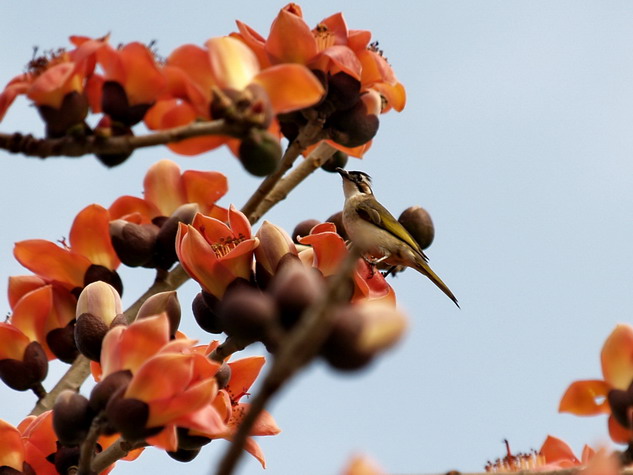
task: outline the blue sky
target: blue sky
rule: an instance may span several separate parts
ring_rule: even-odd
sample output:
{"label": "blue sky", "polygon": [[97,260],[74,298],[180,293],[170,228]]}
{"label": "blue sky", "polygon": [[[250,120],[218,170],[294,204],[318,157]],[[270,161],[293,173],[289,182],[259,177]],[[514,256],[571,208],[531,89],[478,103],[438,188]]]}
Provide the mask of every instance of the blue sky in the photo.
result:
{"label": "blue sky", "polygon": [[[270,467],[265,473],[247,456],[238,473],[307,474],[338,473],[350,453],[368,452],[389,472],[402,474],[481,470],[487,460],[502,455],[504,437],[518,450],[538,449],[548,433],[566,439],[578,453],[584,443],[607,443],[606,420],[557,414],[558,399],[572,379],[600,378],[599,352],[603,341],[618,322],[630,322],[633,294],[633,3],[621,1],[472,1],[361,2],[325,0],[301,5],[309,25],[342,10],[350,28],[371,30],[409,93],[406,110],[384,116],[374,145],[364,159],[348,165],[373,175],[375,196],[396,214],[414,203],[429,209],[436,226],[436,240],[427,253],[432,267],[460,298],[460,311],[425,278],[409,270],[392,281],[400,304],[410,317],[410,330],[403,342],[364,373],[335,374],[318,361],[291,383],[270,408],[283,431],[279,436],[261,440]],[[183,168],[220,170],[229,176],[230,191],[221,203],[242,205],[257,184],[225,150],[193,158],[177,157],[162,147],[137,153],[121,167],[108,171],[93,158],[39,160],[0,153],[0,219],[0,267],[2,278],[26,272],[11,257],[13,242],[31,238],[55,240],[67,234],[74,215],[92,201],[107,206],[121,194],[140,194],[145,169],[160,158],[174,158]],[[159,51],[165,55],[179,45],[233,32],[236,17],[265,34],[282,3],[237,0],[232,2],[66,1],[63,5],[37,0],[6,9],[0,36],[0,83],[21,72],[35,45],[45,49],[65,45],[69,34],[99,36],[111,31],[113,43],[158,40]],[[265,217],[290,231],[303,218],[326,218],[343,207],[340,177],[322,172],[316,175]],[[210,444],[193,464],[180,465],[152,448],[133,464],[120,463],[114,473],[206,473],[227,447],[219,440]],[[0,125],[0,132],[26,131],[41,135],[43,128],[35,111],[20,99]],[[33,396],[5,390],[0,417],[16,424],[34,404]],[[123,303],[131,303],[151,282],[152,274],[135,271],[123,274],[127,282]],[[205,341],[208,337],[195,328],[186,309],[183,330]],[[197,287],[189,283],[179,294],[185,310]],[[10,310],[5,296],[0,302],[3,313]]]}

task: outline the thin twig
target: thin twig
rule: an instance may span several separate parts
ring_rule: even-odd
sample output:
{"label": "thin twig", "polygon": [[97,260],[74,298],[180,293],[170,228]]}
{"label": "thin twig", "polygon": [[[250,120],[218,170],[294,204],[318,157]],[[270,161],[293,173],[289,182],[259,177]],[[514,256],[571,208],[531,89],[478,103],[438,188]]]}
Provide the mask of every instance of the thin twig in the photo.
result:
{"label": "thin twig", "polygon": [[256,217],[252,215],[253,211],[258,207],[260,203],[268,194],[282,177],[292,166],[297,157],[309,146],[317,142],[323,133],[323,121],[318,119],[313,119],[306,124],[301,130],[298,136],[290,143],[283,156],[280,164],[277,170],[266,178],[262,182],[246,203],[241,210],[249,219],[252,224],[256,222],[261,215]]}
{"label": "thin twig", "polygon": [[276,204],[286,198],[288,194],[306,178],[330,158],[336,150],[331,146],[325,142],[321,142],[310,154],[307,158],[296,166],[286,177],[282,178],[260,202],[250,216],[253,222],[258,220]]}
{"label": "thin twig", "polygon": [[250,407],[233,438],[229,448],[220,462],[216,475],[231,475],[243,451],[245,444],[254,424],[263,410],[270,400],[287,381],[302,367],[314,357],[331,330],[332,322],[332,307],[345,300],[347,296],[347,287],[345,283],[350,276],[357,263],[360,254],[356,248],[352,247],[343,261],[334,277],[329,281],[327,290],[319,301],[305,311],[297,326],[289,335],[278,351],[270,369],[262,383],[260,390],[251,401]]}
{"label": "thin twig", "polygon": [[91,464],[94,456],[96,444],[100,433],[102,421],[101,416],[97,415],[92,421],[89,431],[86,437],[80,445],[80,452],[78,468],[78,475],[91,475]]}
{"label": "thin twig", "polygon": [[0,133],[0,148],[12,153],[35,157],[44,158],[56,156],[77,157],[89,154],[130,154],[136,149],[177,142],[189,138],[207,135],[223,135],[234,136],[243,133],[243,129],[236,125],[226,124],[223,119],[214,121],[196,122],[191,124],[170,129],[138,136],[126,136],[110,137],[92,136],[77,138],[69,136],[57,139],[46,139],[18,133],[10,134]]}

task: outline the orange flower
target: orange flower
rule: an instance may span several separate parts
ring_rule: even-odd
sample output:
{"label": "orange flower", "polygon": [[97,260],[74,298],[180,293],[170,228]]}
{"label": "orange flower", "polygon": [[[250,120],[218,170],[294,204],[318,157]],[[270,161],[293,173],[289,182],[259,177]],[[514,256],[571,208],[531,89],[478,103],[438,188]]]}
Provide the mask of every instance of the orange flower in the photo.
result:
{"label": "orange flower", "polygon": [[633,439],[632,422],[630,418],[630,409],[633,405],[633,399],[630,395],[633,381],[633,327],[627,324],[619,324],[605,341],[601,353],[601,363],[604,380],[583,380],[573,382],[567,389],[560,402],[559,411],[585,416],[603,414],[610,414],[608,422],[610,436],[617,443],[628,443]]}
{"label": "orange flower", "polygon": [[[336,272],[340,263],[348,252],[344,240],[336,231],[336,226],[332,223],[327,222],[316,225],[308,236],[299,237],[299,243],[308,244],[311,248],[300,252],[299,256],[303,262],[320,270],[325,277],[332,275]],[[364,299],[373,300],[380,299],[395,306],[395,293],[381,273],[371,268],[364,259],[359,259],[353,276],[355,287],[352,302],[356,302]]]}
{"label": "orange flower", "polygon": [[[120,398],[108,402],[107,411],[110,422],[129,440],[143,438],[153,445],[171,451],[177,450],[176,426],[203,432],[216,432],[224,430],[224,425],[218,413],[210,404],[218,392],[215,375],[220,365],[193,350],[194,341],[184,338],[169,341],[169,320],[165,313],[154,317],[149,317],[136,321],[128,327],[115,327],[104,338],[101,361],[104,377],[119,370],[130,370],[132,378]],[[120,416],[124,409],[127,416]]]}
{"label": "orange flower", "polygon": [[208,217],[198,213],[190,226],[180,223],[176,240],[176,251],[181,264],[190,276],[200,284],[205,291],[221,298],[229,284],[238,278],[249,280],[252,272],[253,254],[254,250],[259,244],[259,238],[251,236],[251,226],[245,215],[231,206],[229,210],[228,224],[214,218]]}
{"label": "orange flower", "polygon": [[86,273],[92,265],[104,267],[113,272],[118,266],[120,262],[111,244],[109,234],[109,225],[110,217],[107,210],[95,204],[88,206],[78,213],[72,225],[69,237],[69,245],[63,242],[61,247],[52,242],[38,239],[22,241],[15,244],[14,255],[21,264],[49,283],[56,284],[70,291],[84,286]]}
{"label": "orange flower", "polygon": [[[207,41],[206,49],[191,45],[185,45],[177,49],[169,56],[165,69],[170,93],[160,101],[150,110],[145,122],[149,128],[159,130],[188,124],[197,119],[207,120],[211,119],[212,87],[222,90],[243,91],[252,84],[262,87],[274,113],[283,113],[308,107],[318,102],[324,94],[324,88],[306,67],[293,64],[261,69],[258,61],[253,52],[240,41],[231,37],[216,37]],[[237,140],[222,136],[192,138],[170,145],[171,149],[181,154],[194,155],[227,144],[235,151]]]}
{"label": "orange flower", "polygon": [[225,195],[228,189],[227,178],[221,172],[189,170],[181,172],[180,168],[175,162],[165,159],[157,162],[148,169],[143,182],[144,187],[143,198],[139,198],[127,195],[119,198],[110,206],[109,211],[112,220],[122,218],[138,223],[149,223],[153,219],[160,216],[169,216],[183,204],[192,203],[197,203],[202,214],[224,220],[227,219],[227,210],[214,203]]}
{"label": "orange flower", "polygon": [[[223,438],[230,441],[250,407],[250,404],[239,402],[242,397],[249,394],[248,391],[258,376],[265,362],[265,358],[261,356],[253,356],[226,363],[230,368],[230,378],[226,386],[219,390],[212,404],[221,416],[226,425],[226,429],[220,432],[201,433],[211,438]],[[273,418],[267,411],[262,411],[254,425],[250,434],[252,436],[261,436],[276,435],[281,432]],[[248,437],[244,449],[251,454],[266,468],[264,453],[252,437]],[[218,346],[218,342],[214,340],[203,352],[208,355]],[[204,349],[198,347],[199,351]]]}

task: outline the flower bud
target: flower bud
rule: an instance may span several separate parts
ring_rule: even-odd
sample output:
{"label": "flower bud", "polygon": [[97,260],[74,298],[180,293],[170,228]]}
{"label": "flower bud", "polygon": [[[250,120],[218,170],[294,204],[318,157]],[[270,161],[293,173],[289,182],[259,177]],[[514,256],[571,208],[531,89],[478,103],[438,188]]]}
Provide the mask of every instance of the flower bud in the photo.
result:
{"label": "flower bud", "polygon": [[58,446],[57,451],[46,458],[53,463],[58,474],[63,474],[72,473],[71,470],[75,470],[79,462],[80,450],[79,446],[68,447],[64,446]]}
{"label": "flower bud", "polygon": [[333,153],[333,155],[324,162],[321,166],[322,170],[332,173],[337,173],[337,168],[343,168],[347,165],[348,159],[348,155],[345,153],[338,150]]}
{"label": "flower bud", "polygon": [[306,267],[295,259],[287,259],[284,263],[280,265],[277,273],[270,286],[270,292],[274,299],[279,310],[279,316],[281,323],[284,328],[291,328],[299,319],[305,308],[317,301],[324,291],[324,281],[315,269],[310,267]]}
{"label": "flower bud", "polygon": [[84,287],[94,282],[100,281],[109,284],[122,296],[123,291],[123,285],[119,275],[116,271],[108,269],[107,267],[95,264],[92,264],[87,270],[84,276]]}
{"label": "flower bud", "polygon": [[281,146],[278,139],[267,131],[257,128],[251,128],[248,133],[241,141],[238,153],[239,159],[245,169],[253,175],[263,177],[271,174],[277,169],[282,153]]}
{"label": "flower bud", "polygon": [[255,250],[256,268],[256,275],[258,283],[262,282],[264,288],[274,274],[281,259],[287,254],[297,255],[297,251],[296,247],[286,232],[280,228],[265,220],[256,235],[259,238],[260,244]]}
{"label": "flower bud", "polygon": [[143,119],[145,114],[152,104],[138,104],[130,107],[126,91],[121,84],[115,81],[105,81],[102,88],[102,109],[104,113],[110,116],[113,120],[122,124],[128,127],[135,125]]}
{"label": "flower bud", "polygon": [[359,101],[360,93],[360,81],[342,71],[333,75],[328,78],[328,92],[326,102],[329,102],[335,111],[341,111],[350,109]]}
{"label": "flower bud", "polygon": [[343,224],[343,212],[339,211],[331,216],[324,221],[334,223],[336,227],[336,231],[345,241],[349,240],[347,233]]}
{"label": "flower bud", "polygon": [[75,326],[75,342],[80,352],[85,356],[94,361],[99,361],[102,341],[109,328],[119,324],[127,324],[122,314],[122,306],[119,294],[112,286],[101,281],[97,281],[85,287],[78,299],[76,310],[77,320]]}
{"label": "flower bud", "polygon": [[317,225],[321,223],[321,221],[314,219],[308,219],[301,222],[297,224],[292,233],[293,242],[298,243],[297,237],[303,237],[309,235],[312,228]]}
{"label": "flower bud", "polygon": [[202,448],[186,449],[180,447],[175,451],[166,451],[167,455],[173,459],[179,462],[183,462],[184,463],[192,461],[200,452]]}
{"label": "flower bud", "polygon": [[65,95],[59,108],[43,105],[38,106],[38,112],[46,124],[46,134],[47,138],[60,138],[72,134],[83,136],[87,135],[91,131],[84,121],[88,112],[88,102],[85,96],[75,91],[71,91]]}
{"label": "flower bud", "polygon": [[219,314],[225,333],[248,342],[261,340],[270,326],[275,324],[277,319],[277,310],[273,299],[268,295],[244,285],[226,293],[220,304]]}
{"label": "flower bud", "polygon": [[104,411],[110,399],[117,393],[122,393],[132,379],[132,373],[128,370],[121,370],[110,374],[95,385],[90,394],[89,402],[90,406],[95,413]]}
{"label": "flower bud", "polygon": [[68,364],[71,364],[79,354],[74,337],[75,326],[76,320],[73,320],[64,327],[53,329],[46,334],[46,342],[49,348],[56,357],[61,361]]}
{"label": "flower bud", "polygon": [[218,334],[223,332],[222,323],[218,315],[217,310],[219,303],[219,299],[211,294],[202,291],[196,295],[192,303],[192,309],[194,317],[199,326],[205,331],[211,333]]}
{"label": "flower bud", "polygon": [[[99,138],[108,139],[113,137],[130,136],[134,136],[132,129],[128,126],[120,122],[113,121],[109,115],[104,115],[95,128],[94,132],[96,137]],[[132,150],[115,153],[100,153],[95,155],[102,164],[109,168],[122,164],[125,161],[131,156]]]}
{"label": "flower bud", "polygon": [[53,428],[61,444],[67,446],[72,446],[79,445],[86,437],[90,427],[94,414],[85,397],[71,390],[64,390],[58,396],[53,407]]}
{"label": "flower bud", "polygon": [[157,315],[163,312],[167,314],[170,326],[170,334],[173,338],[177,330],[181,319],[181,310],[176,291],[167,291],[165,292],[158,293],[148,298],[141,306],[137,314],[137,319],[140,319]]}
{"label": "flower bud", "polygon": [[325,127],[329,130],[330,138],[337,143],[346,147],[356,147],[364,144],[370,141],[378,131],[379,123],[378,115],[380,114],[380,97],[378,93],[374,91],[367,91],[362,95],[356,104],[348,110],[338,111],[332,114],[326,122]]}
{"label": "flower bud", "polygon": [[147,403],[138,399],[118,397],[111,397],[106,407],[106,414],[109,422],[117,431],[121,433],[122,437],[131,442],[135,441],[142,440],[161,431],[163,427],[150,428],[146,428],[146,424],[149,418],[149,407]]}
{"label": "flower bud", "polygon": [[157,235],[156,246],[156,264],[159,269],[169,269],[178,259],[175,249],[175,240],[180,222],[187,224],[191,224],[195,215],[198,211],[199,207],[197,203],[187,203],[178,207],[172,214],[162,225]]}
{"label": "flower bud", "polygon": [[137,224],[126,221],[122,219],[118,219],[110,222],[110,234],[112,243],[117,255],[123,264],[130,267],[146,266],[152,263],[159,227],[153,224]]}
{"label": "flower bud", "polygon": [[398,219],[398,220],[412,236],[422,249],[425,249],[429,247],[433,241],[434,237],[434,225],[428,212],[423,208],[419,206],[411,206],[402,212]]}
{"label": "flower bud", "polygon": [[48,360],[43,348],[37,341],[33,341],[26,346],[23,356],[21,361],[10,358],[0,360],[0,379],[11,388],[18,391],[24,391],[33,388],[45,379],[48,371]]}

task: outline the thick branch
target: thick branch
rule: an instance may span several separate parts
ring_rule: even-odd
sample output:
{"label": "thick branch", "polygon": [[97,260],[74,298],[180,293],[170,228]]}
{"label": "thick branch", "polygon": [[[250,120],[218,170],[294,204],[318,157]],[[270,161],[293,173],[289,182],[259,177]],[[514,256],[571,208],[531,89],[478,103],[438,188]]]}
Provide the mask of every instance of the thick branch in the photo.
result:
{"label": "thick branch", "polygon": [[23,135],[19,133],[9,134],[0,133],[0,148],[13,153],[42,158],[57,156],[77,157],[89,154],[107,155],[114,154],[131,154],[135,149],[177,142],[188,138],[206,135],[238,135],[243,132],[243,128],[233,125],[226,124],[222,119],[217,121],[197,122],[184,126],[138,136],[122,136],[106,138],[98,136],[92,136],[76,138],[70,136],[57,139],[46,139],[36,138],[31,135]]}
{"label": "thick branch", "polygon": [[253,212],[273,188],[281,178],[292,166],[297,157],[309,146],[317,142],[321,137],[323,133],[323,120],[314,119],[308,122],[301,130],[298,136],[291,143],[286,150],[279,166],[275,172],[264,179],[256,191],[255,191],[241,210],[248,217],[252,225],[262,216],[253,216]]}
{"label": "thick branch", "polygon": [[345,300],[348,295],[346,282],[350,277],[359,257],[358,251],[352,247],[335,276],[329,281],[327,291],[317,303],[306,310],[298,324],[279,349],[258,393],[251,401],[250,408],[241,423],[234,437],[217,470],[216,475],[231,475],[242,453],[247,439],[257,419],[270,400],[287,381],[316,355],[331,329],[333,312],[332,307]]}
{"label": "thick branch", "polygon": [[323,164],[336,150],[331,146],[325,142],[321,142],[310,154],[304,161],[300,163],[285,177],[281,179],[261,201],[250,216],[252,222],[257,221],[276,204],[286,198],[288,194],[306,178]]}

